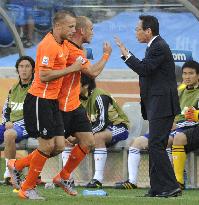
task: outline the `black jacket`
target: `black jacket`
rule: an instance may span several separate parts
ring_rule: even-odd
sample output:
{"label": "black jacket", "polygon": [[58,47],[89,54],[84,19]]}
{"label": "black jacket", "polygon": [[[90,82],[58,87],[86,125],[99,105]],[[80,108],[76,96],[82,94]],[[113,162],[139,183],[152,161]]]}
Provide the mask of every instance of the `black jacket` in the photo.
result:
{"label": "black jacket", "polygon": [[169,116],[174,116],[180,113],[179,98],[178,100],[177,86],[175,74],[175,66],[171,51],[167,43],[159,36],[154,39],[154,40],[150,46],[146,51],[145,58],[141,61],[132,54],[131,57],[126,60],[126,64],[134,71],[139,75],[140,92],[141,100],[141,106],[143,118],[149,120],[156,119]]}

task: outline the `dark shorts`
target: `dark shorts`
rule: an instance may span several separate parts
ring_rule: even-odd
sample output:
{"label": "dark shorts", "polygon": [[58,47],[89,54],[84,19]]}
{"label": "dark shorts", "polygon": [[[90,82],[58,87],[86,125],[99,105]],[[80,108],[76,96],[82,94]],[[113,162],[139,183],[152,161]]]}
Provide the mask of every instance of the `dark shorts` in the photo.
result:
{"label": "dark shorts", "polygon": [[185,149],[186,153],[188,153],[195,150],[199,148],[199,126],[198,126],[191,128],[184,131],[182,132],[186,135],[187,139],[187,145],[185,145]]}
{"label": "dark shorts", "polygon": [[63,123],[64,121],[65,136],[66,138],[72,135],[76,132],[92,132],[92,127],[88,117],[85,109],[81,106],[78,107],[78,108],[72,111],[68,112],[63,112],[62,110]]}
{"label": "dark shorts", "polygon": [[41,137],[44,139],[50,139],[56,136],[64,136],[64,127],[61,112],[59,111],[58,102],[57,100],[51,100],[37,97],[32,95],[28,93],[25,99],[24,104],[24,118],[26,129],[28,133],[29,136],[32,137],[36,138]]}

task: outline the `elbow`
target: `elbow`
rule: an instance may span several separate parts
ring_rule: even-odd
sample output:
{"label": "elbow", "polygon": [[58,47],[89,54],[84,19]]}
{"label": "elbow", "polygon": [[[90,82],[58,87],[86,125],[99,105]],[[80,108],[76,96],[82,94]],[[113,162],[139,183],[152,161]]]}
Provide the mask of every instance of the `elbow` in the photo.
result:
{"label": "elbow", "polygon": [[97,77],[99,75],[96,73],[92,73],[91,75],[90,73],[90,77],[93,79]]}
{"label": "elbow", "polygon": [[45,76],[40,75],[40,79],[42,83],[48,82],[50,80]]}
{"label": "elbow", "polygon": [[88,73],[90,77],[94,79],[95,78],[101,73],[98,71],[93,71]]}
{"label": "elbow", "polygon": [[97,77],[98,75],[98,73],[90,71],[91,70],[85,70],[87,71],[82,71],[83,73],[93,79]]}

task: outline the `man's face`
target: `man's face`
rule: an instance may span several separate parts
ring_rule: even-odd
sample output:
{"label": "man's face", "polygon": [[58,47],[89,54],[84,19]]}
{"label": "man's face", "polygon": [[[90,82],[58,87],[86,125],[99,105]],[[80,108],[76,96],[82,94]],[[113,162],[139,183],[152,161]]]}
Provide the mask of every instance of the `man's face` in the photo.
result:
{"label": "man's face", "polygon": [[71,40],[75,32],[76,32],[75,28],[76,24],[76,19],[70,16],[68,16],[58,24],[61,24],[59,25],[60,27],[60,36],[62,40]]}
{"label": "man's face", "polygon": [[87,98],[88,94],[88,85],[81,86],[83,85],[81,83],[80,92],[81,97],[82,96],[86,96]]}
{"label": "man's face", "polygon": [[18,73],[20,78],[23,83],[23,81],[27,81],[30,80],[32,77],[32,70],[33,70],[32,66],[28,60],[23,60],[19,63],[18,68]]}
{"label": "man's face", "polygon": [[91,21],[89,21],[91,20],[87,21],[86,26],[87,27],[83,28],[83,42],[86,43],[90,43],[92,39],[93,35],[93,25]]}
{"label": "man's face", "polygon": [[184,83],[188,86],[194,86],[198,84],[199,76],[196,72],[197,71],[193,69],[188,67],[186,67],[183,69],[182,78]]}
{"label": "man's face", "polygon": [[140,20],[137,25],[135,30],[136,34],[136,36],[137,40],[141,43],[148,43],[150,40],[150,36],[151,30],[149,29],[143,30],[142,25],[142,21]]}

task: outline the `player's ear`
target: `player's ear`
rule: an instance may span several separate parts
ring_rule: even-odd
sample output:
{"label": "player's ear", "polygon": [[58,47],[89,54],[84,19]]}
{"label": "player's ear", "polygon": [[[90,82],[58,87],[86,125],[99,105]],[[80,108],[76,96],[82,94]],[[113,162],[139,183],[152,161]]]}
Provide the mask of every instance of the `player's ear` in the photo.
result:
{"label": "player's ear", "polygon": [[80,28],[80,33],[83,35],[85,31],[84,28]]}

